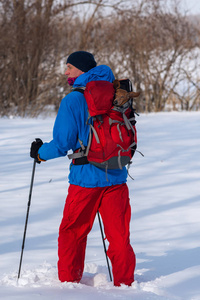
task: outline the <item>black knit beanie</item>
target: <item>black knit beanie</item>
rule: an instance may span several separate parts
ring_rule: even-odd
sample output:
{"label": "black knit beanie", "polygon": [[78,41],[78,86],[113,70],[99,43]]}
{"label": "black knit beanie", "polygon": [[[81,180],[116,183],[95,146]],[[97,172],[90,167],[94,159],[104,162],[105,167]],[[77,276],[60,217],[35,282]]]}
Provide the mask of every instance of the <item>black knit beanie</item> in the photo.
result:
{"label": "black knit beanie", "polygon": [[80,70],[84,72],[86,72],[95,67],[96,67],[97,64],[95,60],[93,55],[91,53],[84,51],[76,51],[69,55],[68,59],[67,60],[66,64],[69,63],[74,66]]}

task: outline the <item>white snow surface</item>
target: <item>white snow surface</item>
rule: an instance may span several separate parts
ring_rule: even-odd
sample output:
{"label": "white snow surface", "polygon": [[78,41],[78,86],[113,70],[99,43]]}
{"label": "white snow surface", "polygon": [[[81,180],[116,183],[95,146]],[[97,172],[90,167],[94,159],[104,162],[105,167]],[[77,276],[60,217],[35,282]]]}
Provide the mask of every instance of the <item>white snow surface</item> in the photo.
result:
{"label": "white snow surface", "polygon": [[36,169],[20,279],[17,279],[32,171],[33,161],[29,156],[30,143],[38,136],[45,141],[51,141],[52,131],[55,116],[46,118],[40,117],[36,119],[0,118],[0,276],[0,299],[7,300],[17,299],[24,300],[48,299],[89,300],[107,299],[162,300],[200,300],[200,112],[172,112],[170,113],[160,113],[142,114],[137,118],[138,140],[138,148],[145,156],[136,153],[129,173],[135,180],[128,179],[132,211],[130,240],[137,257],[137,264],[135,274],[135,281],[131,287],[123,286],[115,288],[109,278],[98,221],[96,218],[92,231],[88,237],[84,274],[81,283],[60,283],[57,276],[57,243],[58,231],[68,187],[69,160],[65,158],[60,158],[36,165]]}

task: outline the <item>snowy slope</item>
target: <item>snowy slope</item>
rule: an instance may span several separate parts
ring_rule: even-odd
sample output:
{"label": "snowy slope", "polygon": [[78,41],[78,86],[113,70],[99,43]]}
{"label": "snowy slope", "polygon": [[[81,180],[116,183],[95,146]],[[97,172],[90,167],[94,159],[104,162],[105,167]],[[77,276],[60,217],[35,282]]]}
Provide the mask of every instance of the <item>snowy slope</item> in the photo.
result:
{"label": "snowy slope", "polygon": [[30,183],[33,162],[28,155],[31,141],[39,136],[45,141],[51,140],[54,117],[33,119],[0,119],[0,250],[0,299],[18,299],[22,300],[51,299],[87,300],[110,299],[158,300],[169,299],[200,300],[200,294],[200,178],[200,112],[172,112],[174,113],[142,114],[137,118],[137,123],[139,142],[138,149],[144,153],[144,158],[137,152],[134,158],[130,173],[135,180],[128,179],[132,209],[131,232],[131,242],[137,257],[136,280],[132,287],[113,287],[109,279],[98,223],[96,219],[88,240],[84,275],[80,284],[60,283],[57,277],[57,243],[58,229],[67,192],[68,184],[67,179],[69,163],[67,158],[62,158],[37,165],[33,191],[22,268],[21,277],[17,284],[17,277]]}

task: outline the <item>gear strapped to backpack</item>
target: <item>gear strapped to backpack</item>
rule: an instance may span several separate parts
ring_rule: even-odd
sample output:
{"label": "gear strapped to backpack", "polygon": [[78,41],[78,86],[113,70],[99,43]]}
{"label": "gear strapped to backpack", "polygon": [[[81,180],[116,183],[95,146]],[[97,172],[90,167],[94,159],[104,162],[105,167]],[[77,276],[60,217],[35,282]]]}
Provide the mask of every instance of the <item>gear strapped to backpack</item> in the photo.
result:
{"label": "gear strapped to backpack", "polygon": [[[73,154],[68,155],[69,158],[73,160],[73,164],[80,165],[90,163],[100,168],[106,169],[121,169],[130,163],[137,147],[137,136],[135,124],[136,124],[134,110],[132,104],[134,97],[138,97],[140,93],[136,93],[132,92],[132,85],[129,79],[123,80],[116,80],[112,83],[105,81],[92,81],[86,84],[86,88],[74,88],[73,91],[78,91],[84,94],[88,107],[89,114],[87,124],[90,128],[88,145],[83,145],[82,141],[79,138],[79,142],[82,148],[76,150]],[[88,122],[92,117],[92,123]]]}

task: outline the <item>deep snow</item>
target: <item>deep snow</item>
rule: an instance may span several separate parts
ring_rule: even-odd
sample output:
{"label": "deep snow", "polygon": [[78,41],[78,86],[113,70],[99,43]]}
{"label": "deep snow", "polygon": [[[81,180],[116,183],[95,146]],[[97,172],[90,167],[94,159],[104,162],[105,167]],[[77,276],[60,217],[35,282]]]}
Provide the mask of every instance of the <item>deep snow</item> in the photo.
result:
{"label": "deep snow", "polygon": [[98,222],[96,219],[93,228],[89,235],[86,255],[84,276],[80,284],[60,283],[57,277],[57,235],[68,186],[67,178],[69,165],[68,158],[61,158],[37,165],[34,184],[20,281],[17,282],[17,277],[28,198],[33,162],[28,155],[31,141],[40,136],[45,142],[51,140],[54,117],[32,119],[10,118],[0,118],[0,227],[0,299],[35,299],[67,299],[72,300],[83,299],[122,299],[147,300],[169,299],[200,300],[200,294],[200,194],[200,112],[171,112],[173,113],[142,114],[137,118],[138,140],[138,148],[145,156],[136,153],[130,171],[135,180],[128,179],[132,209],[131,232],[131,242],[137,256],[136,280],[132,287],[113,287],[109,279]]}

